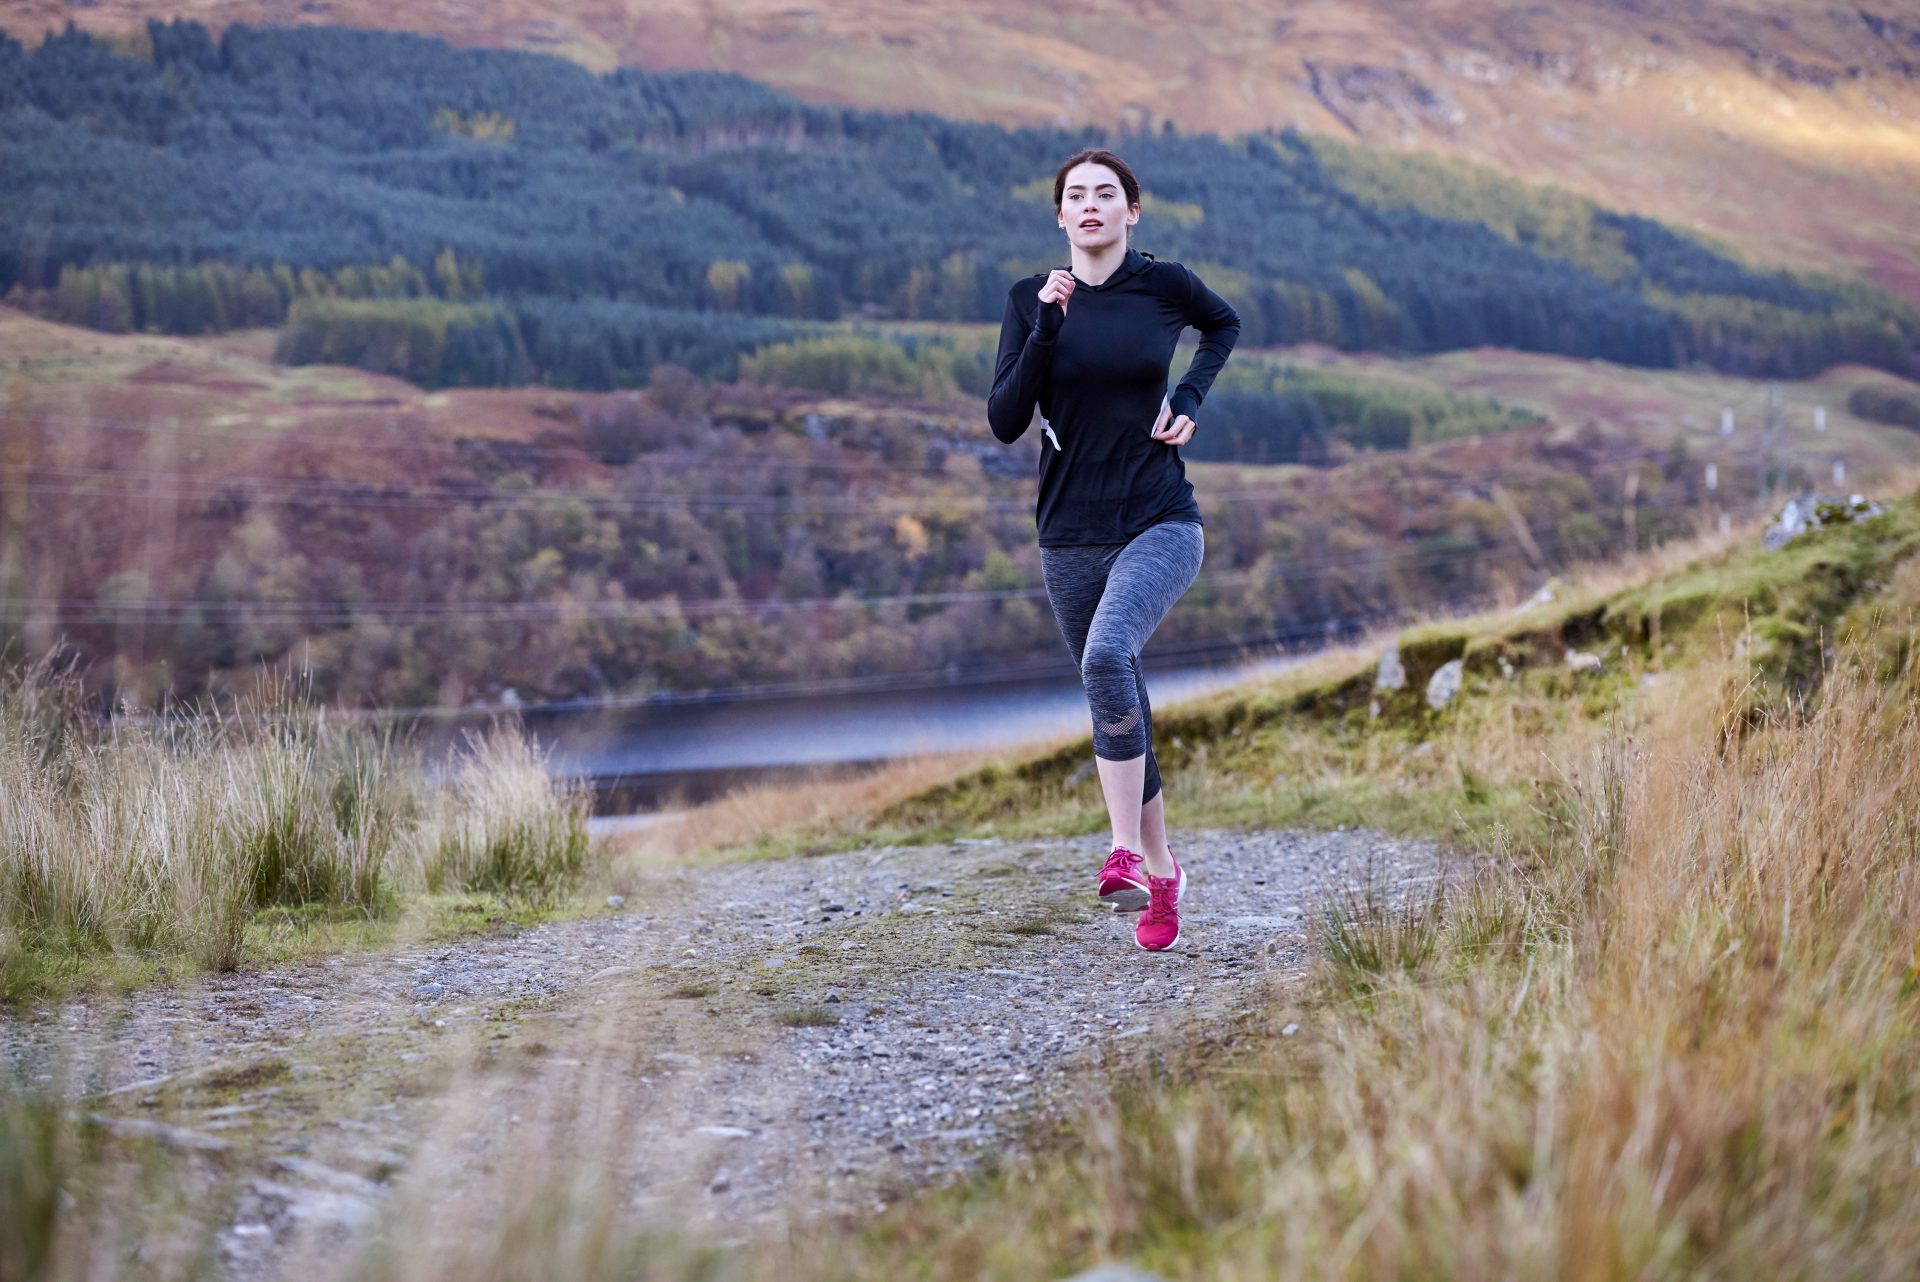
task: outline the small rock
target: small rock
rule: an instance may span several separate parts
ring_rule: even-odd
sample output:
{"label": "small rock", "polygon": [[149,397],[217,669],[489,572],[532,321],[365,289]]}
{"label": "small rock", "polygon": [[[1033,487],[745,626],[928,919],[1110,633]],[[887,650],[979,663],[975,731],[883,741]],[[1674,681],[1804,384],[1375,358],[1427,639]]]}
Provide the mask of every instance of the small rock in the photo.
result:
{"label": "small rock", "polygon": [[1382,654],[1376,671],[1375,690],[1397,690],[1405,687],[1406,677],[1397,644],[1388,647]]}
{"label": "small rock", "polygon": [[635,967],[624,965],[612,965],[598,971],[588,978],[587,983],[592,983],[615,976],[632,972]]}
{"label": "small rock", "polygon": [[708,1191],[713,1194],[725,1193],[731,1186],[730,1175],[724,1171],[720,1171],[713,1176],[708,1186]]}
{"label": "small rock", "polygon": [[1166,1282],[1161,1276],[1125,1264],[1107,1263],[1074,1275],[1063,1282]]}
{"label": "small rock", "polygon": [[743,1128],[725,1125],[704,1125],[696,1128],[697,1132],[723,1138],[748,1138],[753,1133]]}
{"label": "small rock", "polygon": [[606,906],[612,909],[619,909],[623,907],[625,902],[624,896],[616,894],[607,897],[606,902]]}
{"label": "small rock", "polygon": [[375,1215],[375,1206],[371,1201],[349,1193],[307,1189],[263,1179],[255,1181],[249,1186],[256,1195],[283,1203],[287,1215],[295,1221],[311,1228],[331,1231],[356,1232],[367,1226]]}
{"label": "small rock", "polygon": [[1440,666],[1433,674],[1429,681],[1426,692],[1426,701],[1429,707],[1437,711],[1445,707],[1460,690],[1463,678],[1464,664],[1461,659],[1454,659]]}
{"label": "small rock", "polygon": [[1290,1022],[1284,1026],[1281,1031],[1282,1036],[1290,1037],[1296,1034],[1299,1028],[1298,1024]]}
{"label": "small rock", "polygon": [[151,1140],[172,1148],[205,1152],[226,1152],[232,1147],[227,1141],[182,1128],[144,1119],[120,1118],[97,1113],[89,1113],[86,1120],[116,1135]]}

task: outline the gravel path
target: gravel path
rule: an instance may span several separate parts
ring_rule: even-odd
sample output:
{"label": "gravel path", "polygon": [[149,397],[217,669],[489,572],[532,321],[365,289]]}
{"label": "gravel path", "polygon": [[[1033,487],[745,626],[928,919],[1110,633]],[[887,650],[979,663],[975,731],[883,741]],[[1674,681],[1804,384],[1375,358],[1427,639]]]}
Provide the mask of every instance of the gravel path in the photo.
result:
{"label": "gravel path", "polygon": [[1029,1121],[1097,1097],[1110,1065],[1196,1023],[1216,1023],[1258,1006],[1265,985],[1302,967],[1306,916],[1328,895],[1375,877],[1393,892],[1433,882],[1445,865],[1433,845],[1364,831],[1191,832],[1176,847],[1190,871],[1181,943],[1162,955],[1136,949],[1129,918],[1101,910],[1090,888],[1103,851],[1097,839],[968,841],[652,873],[624,907],[524,931],[249,973],[35,1011],[0,1025],[0,1049],[23,1075],[58,1085],[118,1130],[155,1136],[241,1193],[219,1205],[221,1255],[236,1278],[304,1275],[299,1252],[364,1234],[417,1170],[433,1170],[437,1196],[485,1189],[563,1133],[616,1168],[631,1205],[723,1224],[730,1234],[779,1225],[801,1204],[808,1214],[857,1214],[996,1152],[1017,1157]]}

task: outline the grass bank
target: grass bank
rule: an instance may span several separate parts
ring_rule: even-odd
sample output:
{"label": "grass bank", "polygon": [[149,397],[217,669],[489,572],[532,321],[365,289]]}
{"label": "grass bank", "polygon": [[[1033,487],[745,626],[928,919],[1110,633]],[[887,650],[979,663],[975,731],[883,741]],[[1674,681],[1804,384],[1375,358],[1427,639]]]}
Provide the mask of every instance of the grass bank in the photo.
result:
{"label": "grass bank", "polygon": [[304,705],[288,690],[272,696],[272,704],[202,720],[100,722],[87,713],[74,668],[46,659],[0,670],[0,998],[16,998],[72,986],[285,958],[304,950],[383,942],[404,926],[448,931],[474,916],[523,918],[546,910],[583,868],[588,846],[586,796],[551,781],[534,746],[509,724],[475,735],[437,778],[417,754],[380,729]]}

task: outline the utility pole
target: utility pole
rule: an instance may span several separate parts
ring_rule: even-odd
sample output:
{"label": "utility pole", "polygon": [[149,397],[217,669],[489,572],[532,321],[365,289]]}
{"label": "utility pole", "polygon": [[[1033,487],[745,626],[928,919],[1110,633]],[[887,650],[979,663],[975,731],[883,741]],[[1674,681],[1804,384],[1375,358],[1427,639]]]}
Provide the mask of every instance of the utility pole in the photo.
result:
{"label": "utility pole", "polygon": [[1770,494],[1783,487],[1778,461],[1778,449],[1785,425],[1782,385],[1776,380],[1769,383],[1761,435],[1766,457],[1766,468],[1763,488],[1765,493]]}

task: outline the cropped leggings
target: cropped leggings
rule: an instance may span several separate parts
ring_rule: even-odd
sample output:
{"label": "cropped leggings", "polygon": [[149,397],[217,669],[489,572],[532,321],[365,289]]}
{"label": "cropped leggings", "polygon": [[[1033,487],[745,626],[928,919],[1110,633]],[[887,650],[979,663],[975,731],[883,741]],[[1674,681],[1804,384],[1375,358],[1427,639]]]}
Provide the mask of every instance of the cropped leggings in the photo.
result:
{"label": "cropped leggings", "polygon": [[1151,710],[1139,660],[1142,647],[1165,615],[1196,579],[1203,557],[1203,526],[1190,520],[1157,523],[1125,543],[1040,549],[1044,583],[1053,613],[1080,674],[1092,715],[1094,753],[1099,758],[1120,761],[1146,756],[1143,806],[1161,790],[1161,780],[1151,744]]}

